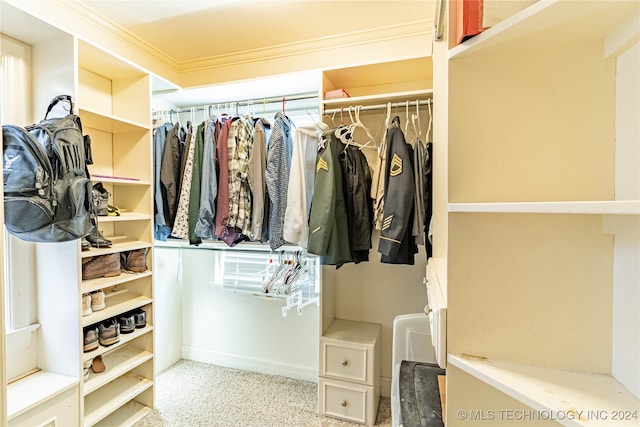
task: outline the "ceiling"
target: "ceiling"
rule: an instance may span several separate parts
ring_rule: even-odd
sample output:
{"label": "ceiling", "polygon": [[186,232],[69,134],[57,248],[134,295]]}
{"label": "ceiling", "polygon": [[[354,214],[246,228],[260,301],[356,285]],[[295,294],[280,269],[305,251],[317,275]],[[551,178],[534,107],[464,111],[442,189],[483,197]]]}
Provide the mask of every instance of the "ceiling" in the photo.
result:
{"label": "ceiling", "polygon": [[350,0],[279,0],[273,1],[253,0],[75,0],[90,10],[142,40],[179,64],[244,51],[254,50],[319,39],[418,21],[432,14],[428,9],[433,7],[433,0],[388,1]]}
{"label": "ceiling", "polygon": [[[387,1],[353,0],[278,0],[274,1],[250,0],[74,0],[89,13],[95,15],[126,32],[180,67],[200,61],[290,45],[329,39],[333,37],[391,27],[422,20],[432,14],[433,0]],[[271,77],[267,80],[170,92],[156,97],[156,101],[178,106],[195,105],[225,100],[235,100],[273,96],[284,93],[291,94],[317,92],[321,79],[312,73]]]}

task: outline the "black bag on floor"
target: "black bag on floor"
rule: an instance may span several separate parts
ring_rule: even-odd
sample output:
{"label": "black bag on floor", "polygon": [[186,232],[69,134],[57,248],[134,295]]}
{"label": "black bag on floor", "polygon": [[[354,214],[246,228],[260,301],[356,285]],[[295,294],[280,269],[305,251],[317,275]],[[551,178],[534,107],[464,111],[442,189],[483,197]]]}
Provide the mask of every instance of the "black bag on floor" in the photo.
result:
{"label": "black bag on floor", "polygon": [[[5,224],[9,232],[23,240],[37,242],[62,242],[76,239],[87,235],[94,228],[91,221],[92,203],[92,187],[86,168],[84,140],[80,118],[73,113],[73,104],[70,96],[62,95],[52,100],[42,121],[26,128],[13,125],[2,125],[3,141],[4,206]],[[69,114],[58,118],[46,118],[59,101],[66,101],[70,104]]]}

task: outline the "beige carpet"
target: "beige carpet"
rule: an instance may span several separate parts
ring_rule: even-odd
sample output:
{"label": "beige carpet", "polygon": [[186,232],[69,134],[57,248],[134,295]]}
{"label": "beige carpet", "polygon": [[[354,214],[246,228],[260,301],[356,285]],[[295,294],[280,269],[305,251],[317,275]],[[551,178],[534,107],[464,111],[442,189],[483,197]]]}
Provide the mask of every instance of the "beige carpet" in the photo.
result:
{"label": "beige carpet", "polygon": [[[266,375],[186,360],[182,360],[157,376],[155,390],[157,407],[151,413],[134,425],[134,427],[198,427],[234,426],[251,427],[299,427],[306,426],[329,427],[358,426],[356,424],[317,415],[317,383],[295,380],[280,376]],[[390,399],[381,397],[376,426],[391,427]]]}

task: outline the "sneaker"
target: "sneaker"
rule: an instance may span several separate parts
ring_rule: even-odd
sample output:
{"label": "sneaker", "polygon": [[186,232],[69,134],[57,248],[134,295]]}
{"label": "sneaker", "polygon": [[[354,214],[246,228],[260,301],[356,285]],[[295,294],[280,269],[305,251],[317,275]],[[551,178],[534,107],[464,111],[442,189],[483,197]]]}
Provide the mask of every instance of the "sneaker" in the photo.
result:
{"label": "sneaker", "polygon": [[84,328],[83,332],[84,338],[84,344],[83,348],[84,352],[88,352],[97,349],[99,345],[99,331],[96,325]]}
{"label": "sneaker", "polygon": [[105,298],[105,294],[102,290],[98,290],[98,291],[93,292],[90,294],[91,304],[91,310],[96,311],[102,310],[106,307]]}
{"label": "sneaker", "polygon": [[85,280],[101,277],[112,277],[120,275],[121,271],[120,258],[119,253],[113,253],[115,254],[110,254],[94,257],[90,260],[82,265],[82,279]]}
{"label": "sneaker", "polygon": [[84,361],[83,371],[84,377],[84,381],[86,381],[88,380],[90,376],[90,372],[89,371],[92,366],[92,360],[87,360],[89,361]]}
{"label": "sneaker", "polygon": [[100,373],[104,372],[106,368],[101,355],[98,355],[92,360],[91,365],[91,370],[95,373]]}
{"label": "sneaker", "polygon": [[83,294],[82,297],[82,316],[86,316],[91,314],[92,312],[92,299],[90,295],[91,294]]}
{"label": "sneaker", "polygon": [[134,331],[136,327],[134,316],[132,313],[126,313],[118,317],[118,321],[120,328],[120,332],[124,334],[135,332]]}
{"label": "sneaker", "polygon": [[139,249],[121,253],[121,263],[122,267],[125,271],[132,272],[143,272],[147,270],[146,261],[146,256],[149,248],[143,248]]}
{"label": "sneaker", "polygon": [[138,309],[133,311],[133,314],[136,328],[144,328],[146,325],[146,313],[143,309]]}
{"label": "sneaker", "polygon": [[119,324],[112,318],[100,323],[98,327],[99,331],[99,344],[105,346],[109,346],[119,342],[119,334],[120,336]]}
{"label": "sneaker", "polygon": [[85,238],[87,237],[83,237],[81,240],[81,249],[82,251],[86,251],[90,250],[91,245],[87,239]]}

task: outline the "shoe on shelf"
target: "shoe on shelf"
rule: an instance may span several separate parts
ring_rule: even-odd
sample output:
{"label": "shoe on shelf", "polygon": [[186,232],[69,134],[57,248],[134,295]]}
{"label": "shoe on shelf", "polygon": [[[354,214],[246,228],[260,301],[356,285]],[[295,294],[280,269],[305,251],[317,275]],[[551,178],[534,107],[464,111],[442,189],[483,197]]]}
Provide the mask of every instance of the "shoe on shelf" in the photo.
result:
{"label": "shoe on shelf", "polygon": [[99,333],[99,344],[106,347],[117,343],[120,339],[119,334],[120,336],[119,323],[112,318],[102,322],[98,325]]}
{"label": "shoe on shelf", "polygon": [[85,237],[88,242],[92,246],[96,248],[107,248],[112,246],[112,241],[105,238],[100,230],[96,226],[95,229]]}
{"label": "shoe on shelf", "polygon": [[99,331],[97,326],[93,325],[88,327],[84,328],[83,332],[84,338],[84,342],[83,351],[88,352],[97,349],[99,345]]}
{"label": "shoe on shelf", "polygon": [[90,372],[89,371],[92,366],[92,360],[87,360],[89,361],[84,361],[83,365],[84,381],[86,381],[88,380],[90,376]]}
{"label": "shoe on shelf", "polygon": [[102,182],[98,182],[93,185],[92,196],[94,206],[94,210],[97,216],[108,216],[108,199],[111,194],[107,191]]}
{"label": "shoe on shelf", "polygon": [[90,242],[85,238],[87,237],[83,237],[82,239],[81,237],[81,249],[82,251],[86,251],[90,250],[91,246]]}
{"label": "shoe on shelf", "polygon": [[101,289],[94,292],[90,293],[91,303],[91,309],[94,311],[98,311],[104,309],[106,306],[105,299],[105,294]]}
{"label": "shoe on shelf", "polygon": [[104,372],[106,368],[103,360],[101,355],[98,355],[92,360],[91,365],[91,369],[95,374]]}
{"label": "shoe on shelf", "polygon": [[82,265],[82,279],[87,280],[102,277],[114,277],[120,275],[121,271],[120,257],[120,253],[114,253],[94,257]]}
{"label": "shoe on shelf", "polygon": [[122,216],[118,207],[112,205],[108,205],[107,210],[107,215],[110,216]]}
{"label": "shoe on shelf", "polygon": [[90,294],[83,294],[82,297],[82,316],[86,316],[91,314],[92,312],[92,298]]}
{"label": "shoe on shelf", "polygon": [[133,311],[133,314],[136,328],[144,328],[146,325],[146,312],[142,309],[137,309]]}
{"label": "shoe on shelf", "polygon": [[130,333],[134,332],[135,328],[136,328],[134,315],[131,313],[126,313],[118,316],[118,322],[120,326],[120,332],[124,334]]}
{"label": "shoe on shelf", "polygon": [[121,253],[121,264],[123,269],[128,272],[135,272],[139,273],[147,270],[146,259],[148,248],[141,248],[143,249],[138,249]]}

